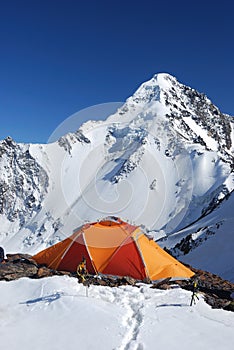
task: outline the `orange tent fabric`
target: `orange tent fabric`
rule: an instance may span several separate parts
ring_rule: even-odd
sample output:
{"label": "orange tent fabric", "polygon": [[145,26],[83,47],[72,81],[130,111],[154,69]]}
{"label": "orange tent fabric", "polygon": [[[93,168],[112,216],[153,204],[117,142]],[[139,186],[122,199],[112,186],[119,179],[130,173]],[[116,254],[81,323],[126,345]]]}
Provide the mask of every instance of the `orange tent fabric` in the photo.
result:
{"label": "orange tent fabric", "polygon": [[147,238],[140,228],[129,224],[118,219],[114,221],[108,220],[85,225],[71,236],[63,241],[36,254],[33,258],[40,264],[46,265],[50,268],[60,270],[75,272],[78,265],[85,256],[88,272],[91,274],[103,274],[119,276],[130,276],[141,281],[147,278],[151,280],[157,280],[169,277],[174,278],[189,278],[193,276],[193,272],[167,253],[152,240]]}

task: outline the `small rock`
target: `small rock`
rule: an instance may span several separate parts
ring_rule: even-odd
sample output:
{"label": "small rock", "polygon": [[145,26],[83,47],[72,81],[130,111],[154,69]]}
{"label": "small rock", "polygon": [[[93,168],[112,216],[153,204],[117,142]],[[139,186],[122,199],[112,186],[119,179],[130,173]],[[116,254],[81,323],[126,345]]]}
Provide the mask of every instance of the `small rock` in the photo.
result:
{"label": "small rock", "polygon": [[136,284],[136,280],[133,278],[128,276],[124,276],[126,277],[122,277],[120,280],[120,283],[123,284],[132,285],[132,286]]}
{"label": "small rock", "polygon": [[43,266],[44,267],[40,267],[37,272],[37,277],[39,278],[48,277],[53,275],[53,271],[48,268]]}
{"label": "small rock", "polygon": [[164,279],[154,284],[153,285],[151,288],[159,289],[164,290],[171,289],[170,279],[172,278],[167,278],[165,279]]}

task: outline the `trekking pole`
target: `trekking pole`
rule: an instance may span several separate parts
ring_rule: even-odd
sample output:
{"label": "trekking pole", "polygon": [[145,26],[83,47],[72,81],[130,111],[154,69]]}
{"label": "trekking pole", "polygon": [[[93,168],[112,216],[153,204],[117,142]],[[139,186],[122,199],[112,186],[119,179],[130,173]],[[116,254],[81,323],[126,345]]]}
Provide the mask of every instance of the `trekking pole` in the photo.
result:
{"label": "trekking pole", "polygon": [[193,283],[193,291],[191,299],[190,306],[192,306],[194,302],[194,304],[196,304],[195,300],[195,296],[199,301],[199,298],[197,294],[198,288],[198,281],[196,278]]}
{"label": "trekking pole", "polygon": [[90,285],[88,278],[87,280],[83,275],[83,285],[85,286],[86,292],[86,297],[88,297],[88,289]]}
{"label": "trekking pole", "polygon": [[197,294],[198,293],[193,293],[190,304],[191,307],[194,302],[194,306],[196,304],[195,297],[198,301],[199,299],[199,298]]}
{"label": "trekking pole", "polygon": [[194,305],[193,304],[194,298],[194,294],[193,292],[191,299],[190,306]]}

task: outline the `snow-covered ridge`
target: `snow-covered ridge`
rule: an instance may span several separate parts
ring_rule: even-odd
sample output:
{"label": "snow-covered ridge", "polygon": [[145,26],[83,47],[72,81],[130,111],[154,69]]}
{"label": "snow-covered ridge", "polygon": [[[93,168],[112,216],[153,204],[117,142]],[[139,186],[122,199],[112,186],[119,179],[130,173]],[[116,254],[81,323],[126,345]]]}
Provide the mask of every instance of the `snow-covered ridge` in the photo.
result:
{"label": "snow-covered ridge", "polygon": [[[103,122],[87,122],[77,132],[64,135],[55,143],[44,145],[17,145],[11,138],[1,141],[0,148],[0,239],[8,251],[19,251],[33,253],[62,239],[85,222],[99,220],[109,215],[118,216],[131,223],[141,225],[157,239],[164,237],[163,245],[172,236],[199,220],[216,207],[234,189],[233,176],[233,119],[219,111],[205,95],[179,83],[176,79],[168,74],[157,74],[150,80],[142,84],[132,96],[128,98],[121,108]],[[178,235],[178,240],[174,240],[174,245],[180,242],[183,237]]]}

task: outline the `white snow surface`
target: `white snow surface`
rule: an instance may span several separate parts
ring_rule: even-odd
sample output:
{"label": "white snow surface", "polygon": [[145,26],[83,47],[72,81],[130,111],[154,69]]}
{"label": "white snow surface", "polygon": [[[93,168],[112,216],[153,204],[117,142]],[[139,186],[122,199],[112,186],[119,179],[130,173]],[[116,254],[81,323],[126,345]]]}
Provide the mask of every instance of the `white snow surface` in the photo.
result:
{"label": "white snow surface", "polygon": [[196,268],[199,268],[216,273],[223,278],[232,281],[234,284],[234,266],[233,262],[234,242],[233,238],[234,228],[234,194],[233,192],[227,200],[226,200],[217,208],[211,213],[186,229],[177,232],[169,237],[166,245],[168,248],[173,246],[184,237],[191,233],[194,240],[202,239],[202,244],[200,244],[186,255],[179,255],[180,260],[191,265]]}
{"label": "white snow surface", "polygon": [[138,288],[129,286],[115,287],[90,286],[86,297],[86,287],[77,283],[77,279],[68,277],[55,276],[38,280],[24,278],[10,282],[0,282],[0,296],[1,300],[0,317],[0,331],[1,347],[16,350],[20,349],[49,350],[71,349],[94,350],[98,349],[107,350],[145,350],[158,349],[191,350],[196,349],[229,350],[233,349],[234,335],[234,313],[222,310],[212,310],[203,300],[201,294],[196,305],[190,306],[191,293],[183,290],[175,285],[173,289],[165,291],[155,289],[151,289],[149,285],[140,284]]}

